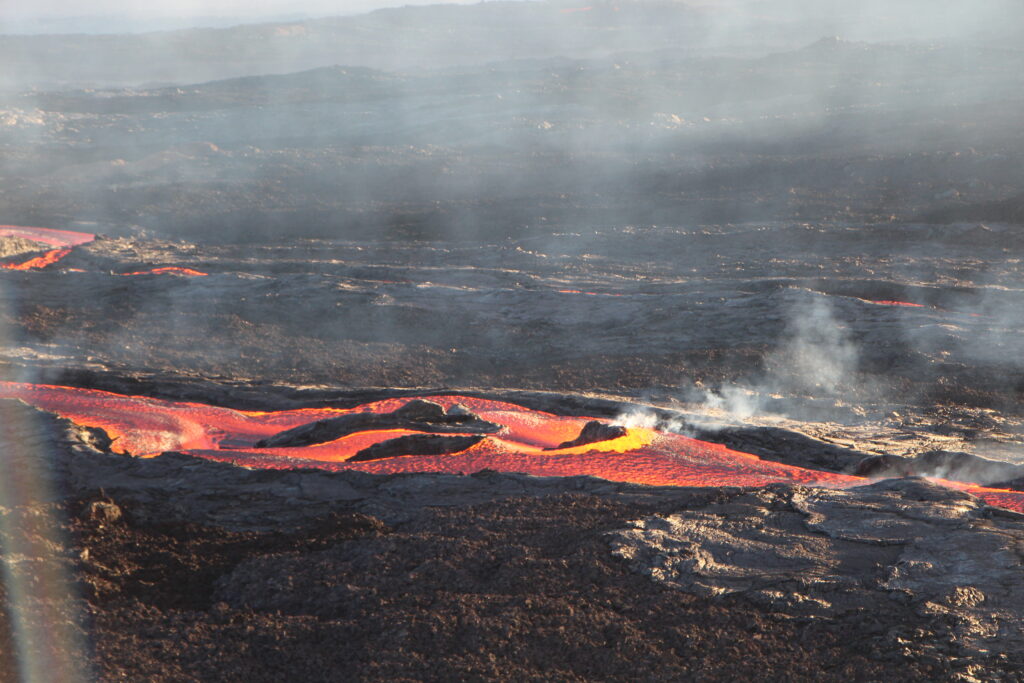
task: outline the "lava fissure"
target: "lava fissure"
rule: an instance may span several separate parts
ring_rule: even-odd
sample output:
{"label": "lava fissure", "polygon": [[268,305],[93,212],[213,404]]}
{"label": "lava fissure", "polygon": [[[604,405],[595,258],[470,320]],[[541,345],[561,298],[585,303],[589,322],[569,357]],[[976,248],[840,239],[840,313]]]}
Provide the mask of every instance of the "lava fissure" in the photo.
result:
{"label": "lava fissure", "polygon": [[[44,228],[4,225],[0,225],[0,238],[17,238],[42,245],[56,247],[22,262],[0,264],[0,268],[10,270],[39,270],[55,264],[70,254],[73,247],[93,242],[96,238],[95,234]],[[122,276],[161,275],[168,274],[192,277],[204,277],[210,274],[195,269],[177,266],[165,266],[144,270],[122,273]],[[77,272],[83,272],[78,269],[73,269]]]}
{"label": "lava fissure", "polygon": [[0,225],[0,238],[16,238],[51,247],[56,247],[20,263],[12,263],[0,264],[0,268],[11,270],[35,270],[45,268],[56,263],[71,253],[71,248],[91,242],[96,239],[94,234],[44,228],[4,225]]}
{"label": "lava fissure", "polygon": [[0,265],[3,269],[14,270],[32,270],[45,268],[56,263],[71,253],[71,249],[54,249],[19,263],[9,263]]}
{"label": "lava fissure", "polygon": [[[352,469],[378,473],[429,472],[467,473],[490,470],[548,476],[592,475],[612,481],[654,485],[693,486],[762,486],[780,482],[842,489],[867,484],[870,479],[788,465],[682,435],[641,427],[619,427],[602,420],[554,415],[501,401],[456,395],[431,397],[431,402],[410,397],[384,399],[348,409],[321,408],[260,412],[244,412],[197,403],[185,403],[66,387],[5,382],[0,383],[0,398],[18,398],[41,409],[55,413],[85,427],[104,429],[111,437],[114,451],[137,455],[157,455],[168,451],[255,468],[312,467],[329,470]],[[345,415],[391,415],[410,405],[405,414],[449,415],[470,423],[469,414],[501,428],[498,433],[437,435],[409,429],[373,429],[349,433],[331,441],[306,445],[256,448],[255,443],[294,428]],[[968,492],[991,504],[1024,512],[1024,493],[938,479],[941,484]],[[599,441],[581,443],[585,433]]]}

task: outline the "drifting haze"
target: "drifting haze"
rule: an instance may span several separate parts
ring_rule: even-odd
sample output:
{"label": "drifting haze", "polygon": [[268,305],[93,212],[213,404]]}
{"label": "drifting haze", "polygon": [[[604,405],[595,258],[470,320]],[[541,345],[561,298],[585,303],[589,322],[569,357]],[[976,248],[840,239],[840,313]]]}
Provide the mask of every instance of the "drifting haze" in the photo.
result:
{"label": "drifting haze", "polygon": [[[96,0],[85,5],[69,0],[44,0],[28,4],[6,4],[0,8],[0,34],[30,34],[75,33],[108,34],[174,30],[198,27],[225,27],[240,24],[273,21],[293,21],[322,16],[349,16],[385,8],[437,4],[436,0],[308,0],[302,2],[286,2],[282,0],[177,0],[155,4],[130,0]],[[448,0],[447,4],[457,5],[474,3],[479,0]]]}
{"label": "drifting haze", "polygon": [[[742,2],[691,4],[655,0],[581,3],[559,0],[390,9],[358,16],[134,36],[19,37],[0,42],[7,95],[0,105],[0,206],[5,222],[68,227],[85,220],[91,231],[236,243],[319,238],[407,243],[435,241],[520,247],[538,259],[603,259],[622,281],[641,280],[657,269],[702,316],[696,333],[668,312],[650,313],[655,298],[585,299],[620,337],[595,329],[593,345],[626,354],[641,333],[685,351],[724,347],[737,340],[731,311],[716,308],[718,300],[751,305],[734,315],[757,322],[745,338],[762,361],[745,385],[831,397],[872,383],[850,381],[856,372],[884,372],[896,351],[920,362],[925,377],[947,353],[981,356],[970,319],[956,328],[945,322],[869,334],[856,323],[872,313],[863,300],[914,299],[957,280],[947,270],[949,250],[985,247],[988,272],[970,281],[979,286],[1015,287],[1020,274],[994,260],[1014,233],[924,231],[919,223],[1019,222],[1024,174],[1020,92],[1024,92],[1024,53],[1018,48],[1021,10],[1005,1],[935,3]],[[513,307],[532,322],[554,320],[572,342],[570,319],[589,324],[579,300],[562,296]],[[409,333],[405,307],[378,307],[366,330],[387,341]],[[476,326],[496,364],[519,339],[497,327]],[[718,299],[692,288],[736,272],[748,280]],[[842,257],[861,284],[815,281]],[[802,288],[842,304],[793,304],[781,293]],[[423,326],[415,332],[447,352],[452,330]],[[648,233],[601,246],[597,235],[626,236],[638,226]],[[938,310],[963,310],[962,300],[924,301]],[[787,257],[769,267],[757,261],[767,248]],[[1013,339],[1018,322],[1012,318],[999,339]],[[852,225],[879,227],[848,238]]]}

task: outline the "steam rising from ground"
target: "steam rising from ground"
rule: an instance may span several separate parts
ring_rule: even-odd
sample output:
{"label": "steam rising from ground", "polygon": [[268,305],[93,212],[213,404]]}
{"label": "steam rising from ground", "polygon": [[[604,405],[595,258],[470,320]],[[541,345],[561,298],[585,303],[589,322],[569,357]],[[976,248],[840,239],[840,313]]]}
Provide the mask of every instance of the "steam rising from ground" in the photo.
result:
{"label": "steam rising from ground", "polygon": [[824,297],[814,297],[808,305],[791,310],[789,323],[779,347],[766,360],[768,375],[764,386],[768,389],[798,392],[817,397],[834,397],[844,384],[848,384],[856,371],[858,353],[847,328],[836,316],[834,308]]}
{"label": "steam rising from ground", "polygon": [[[858,374],[859,351],[847,323],[839,318],[835,306],[825,296],[808,294],[788,307],[784,329],[774,349],[765,357],[763,371],[749,382],[711,387],[695,384],[683,390],[681,397],[686,403],[697,404],[699,412],[697,427],[707,429],[733,422],[740,422],[765,412],[776,414],[800,408],[799,397],[818,402],[832,402],[847,392],[863,395],[866,391]],[[798,399],[785,403],[771,400],[779,395]]]}

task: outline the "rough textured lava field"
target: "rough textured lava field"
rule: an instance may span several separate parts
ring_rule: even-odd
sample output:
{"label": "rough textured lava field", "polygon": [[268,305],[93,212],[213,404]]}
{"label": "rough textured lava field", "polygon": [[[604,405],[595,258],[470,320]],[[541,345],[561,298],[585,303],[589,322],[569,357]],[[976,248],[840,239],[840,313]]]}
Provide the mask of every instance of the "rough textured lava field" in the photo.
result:
{"label": "rough textured lava field", "polygon": [[799,3],[542,2],[396,8],[344,17],[136,34],[0,35],[0,57],[17,66],[0,84],[0,681],[541,681],[1021,681],[1024,668],[1024,188],[1019,9],[992,2],[911,12],[872,2],[857,12],[799,9]]}

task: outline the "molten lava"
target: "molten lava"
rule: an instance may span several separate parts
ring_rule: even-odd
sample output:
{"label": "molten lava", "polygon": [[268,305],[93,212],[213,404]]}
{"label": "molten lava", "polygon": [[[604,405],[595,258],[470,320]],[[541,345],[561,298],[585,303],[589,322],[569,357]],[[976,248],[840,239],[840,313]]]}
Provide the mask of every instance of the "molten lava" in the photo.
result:
{"label": "molten lava", "polygon": [[29,270],[45,268],[59,261],[70,253],[72,249],[55,249],[20,263],[14,263],[0,264],[0,268],[12,270]]}
{"label": "molten lava", "polygon": [[57,248],[23,262],[17,263],[0,264],[0,268],[11,270],[30,270],[48,267],[68,255],[73,247],[93,241],[95,234],[33,227],[0,225],[0,237],[14,237],[23,239]]}
{"label": "molten lava", "polygon": [[[575,438],[591,418],[558,416],[505,402],[462,396],[430,396],[447,409],[460,403],[484,420],[503,426],[500,431],[459,452],[428,456],[400,455],[377,460],[348,462],[354,455],[373,445],[423,433],[405,429],[364,430],[326,443],[288,448],[254,448],[256,442],[288,429],[343,414],[359,412],[390,413],[413,399],[387,399],[348,409],[320,408],[264,412],[240,411],[205,404],[169,401],[68,387],[0,382],[0,398],[16,398],[85,426],[105,429],[113,440],[113,451],[149,457],[172,449],[207,459],[257,468],[311,467],[331,470],[350,469],[376,473],[430,472],[471,473],[485,469],[545,476],[591,475],[614,481],[654,485],[697,486],[761,486],[777,482],[840,488],[867,484],[869,479],[790,466],[677,434],[642,428],[629,428],[624,436],[570,448],[557,447]],[[965,490],[991,504],[1024,512],[1024,493],[935,480],[942,484]]]}
{"label": "molten lava", "polygon": [[[95,234],[33,227],[0,225],[0,237],[15,237],[58,248],[50,250],[43,254],[19,263],[0,264],[0,268],[11,270],[29,270],[45,268],[57,262],[68,255],[73,247],[95,241]],[[208,276],[208,273],[184,267],[166,266],[148,270],[126,273],[122,275],[130,276],[156,274],[173,274],[194,277]],[[76,272],[85,272],[79,269],[70,269]]]}
{"label": "molten lava", "polygon": [[143,271],[139,271],[127,273],[123,273],[124,276],[152,275],[165,274],[173,274],[194,277],[199,277],[208,276],[209,274],[204,272],[184,267],[170,266],[165,266]]}

